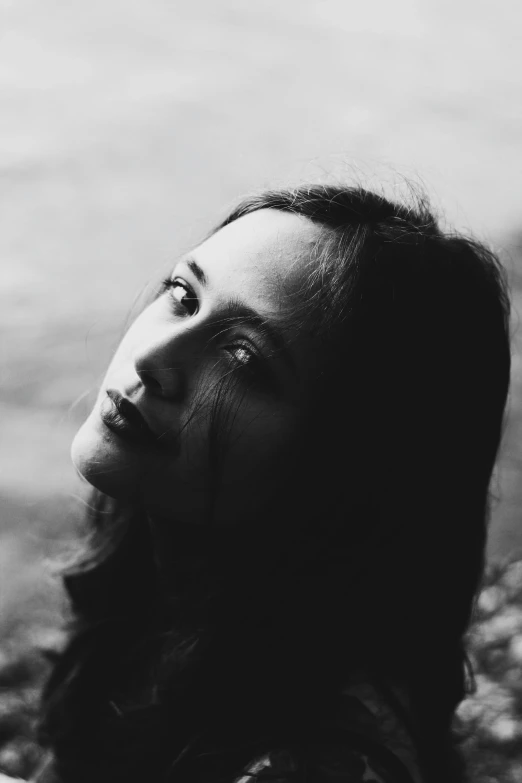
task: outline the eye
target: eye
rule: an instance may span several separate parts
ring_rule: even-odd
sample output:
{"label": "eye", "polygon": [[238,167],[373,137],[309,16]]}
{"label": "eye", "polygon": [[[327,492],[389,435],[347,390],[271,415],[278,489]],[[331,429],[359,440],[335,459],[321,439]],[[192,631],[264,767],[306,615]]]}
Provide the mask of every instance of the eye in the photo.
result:
{"label": "eye", "polygon": [[250,364],[258,358],[244,345],[238,345],[237,347],[229,349],[229,351],[233,356],[238,365],[244,366]]}
{"label": "eye", "polygon": [[192,288],[184,281],[180,278],[168,278],[164,283],[164,289],[169,291],[170,298],[174,301],[177,313],[186,314],[191,316],[196,314],[199,308],[199,303],[196,295]]}
{"label": "eye", "polygon": [[242,374],[244,378],[249,384],[253,384],[267,391],[275,391],[276,383],[273,373],[270,370],[266,361],[257,349],[253,348],[249,343],[239,342],[225,347],[226,352],[231,358],[231,362],[234,369]]}

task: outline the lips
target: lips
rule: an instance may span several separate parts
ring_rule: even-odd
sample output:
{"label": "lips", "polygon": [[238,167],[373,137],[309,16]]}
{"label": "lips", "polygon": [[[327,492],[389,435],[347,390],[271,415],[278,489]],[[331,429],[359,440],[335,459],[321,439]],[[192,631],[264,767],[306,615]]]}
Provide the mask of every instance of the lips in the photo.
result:
{"label": "lips", "polygon": [[156,445],[159,440],[150,428],[137,408],[127,399],[114,389],[106,389],[107,396],[102,404],[100,415],[105,425],[124,440],[142,445]]}

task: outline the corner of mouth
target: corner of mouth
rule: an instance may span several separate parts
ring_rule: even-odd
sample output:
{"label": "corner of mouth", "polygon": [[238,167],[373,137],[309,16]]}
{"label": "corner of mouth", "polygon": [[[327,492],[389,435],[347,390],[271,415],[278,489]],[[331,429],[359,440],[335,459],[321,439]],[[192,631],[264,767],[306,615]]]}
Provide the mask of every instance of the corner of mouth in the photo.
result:
{"label": "corner of mouth", "polygon": [[144,418],[135,405],[125,398],[121,393],[114,389],[110,388],[105,391],[113,403],[122,417],[126,419],[143,433],[149,435],[151,439],[157,440],[157,437],[151,429]]}
{"label": "corner of mouth", "polygon": [[159,449],[170,453],[179,451],[179,446],[178,439],[169,435],[167,430],[158,435],[150,428],[145,419],[136,406],[128,400],[117,390],[112,388],[109,388],[105,390],[108,397],[112,402],[122,418],[127,420],[138,430],[145,441]]}

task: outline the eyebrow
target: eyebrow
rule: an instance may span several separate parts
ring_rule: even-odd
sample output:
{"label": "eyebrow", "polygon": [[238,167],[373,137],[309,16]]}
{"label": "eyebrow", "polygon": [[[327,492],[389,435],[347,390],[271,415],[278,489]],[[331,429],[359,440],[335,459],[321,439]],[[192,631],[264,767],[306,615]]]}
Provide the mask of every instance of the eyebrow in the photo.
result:
{"label": "eyebrow", "polygon": [[202,286],[208,286],[208,278],[203,270],[193,257],[188,257],[184,259],[188,267],[192,272],[198,281]]}
{"label": "eyebrow", "polygon": [[[224,322],[232,321],[255,328],[267,337],[289,366],[294,374],[297,375],[296,364],[285,339],[281,331],[258,312],[239,299],[233,299],[226,307],[224,313]],[[208,284],[208,279],[206,273],[191,255],[183,259],[199,283],[205,288]]]}

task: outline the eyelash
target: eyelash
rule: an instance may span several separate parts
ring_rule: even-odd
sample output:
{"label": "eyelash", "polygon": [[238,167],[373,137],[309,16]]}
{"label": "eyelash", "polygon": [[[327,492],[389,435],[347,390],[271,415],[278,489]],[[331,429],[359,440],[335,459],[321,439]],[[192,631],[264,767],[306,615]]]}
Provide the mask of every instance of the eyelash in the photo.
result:
{"label": "eyelash", "polygon": [[[242,373],[246,379],[266,387],[274,387],[273,376],[267,368],[266,363],[259,353],[248,342],[240,341],[226,346],[224,351],[233,358],[234,369]],[[174,305],[175,315],[187,317],[195,315],[199,309],[199,302],[194,291],[185,281],[177,277],[173,278],[169,277],[162,282],[162,291],[167,292]],[[180,299],[175,298],[173,292],[176,287],[184,290],[194,308],[190,310],[183,302],[184,296]],[[246,361],[238,361],[237,354],[241,351],[249,356]]]}
{"label": "eyelash", "polygon": [[[176,315],[194,315],[199,309],[199,302],[195,293],[191,287],[181,279],[176,277],[177,278],[168,278],[163,281],[163,291],[168,291],[169,295],[175,306]],[[183,304],[181,300],[176,299],[173,293],[175,288],[181,288],[185,291],[192,303],[195,303],[195,308],[193,312],[189,312],[187,306]]]}

